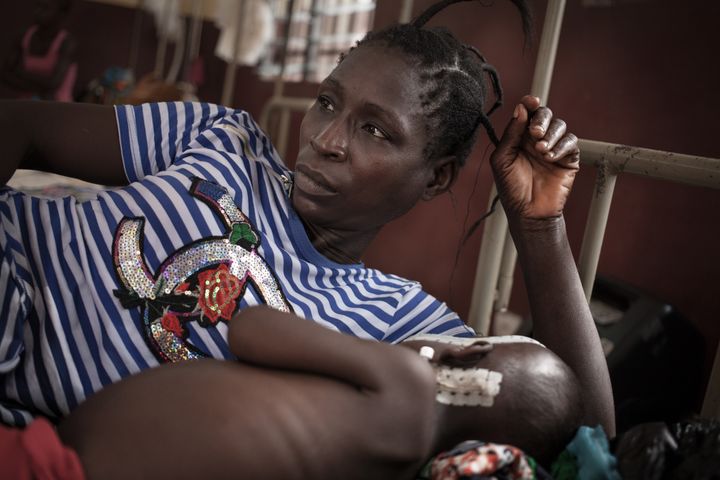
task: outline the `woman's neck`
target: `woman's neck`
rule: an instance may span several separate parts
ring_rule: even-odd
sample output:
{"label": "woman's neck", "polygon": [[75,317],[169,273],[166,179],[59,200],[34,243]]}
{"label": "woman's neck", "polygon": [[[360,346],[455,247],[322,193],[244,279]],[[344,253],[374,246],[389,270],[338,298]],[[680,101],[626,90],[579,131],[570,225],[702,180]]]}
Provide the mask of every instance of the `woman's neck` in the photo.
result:
{"label": "woman's neck", "polygon": [[364,252],[377,233],[378,230],[360,233],[343,231],[327,228],[317,226],[302,220],[306,232],[312,244],[318,252],[327,258],[337,263],[344,264],[356,264],[361,262],[361,258]]}

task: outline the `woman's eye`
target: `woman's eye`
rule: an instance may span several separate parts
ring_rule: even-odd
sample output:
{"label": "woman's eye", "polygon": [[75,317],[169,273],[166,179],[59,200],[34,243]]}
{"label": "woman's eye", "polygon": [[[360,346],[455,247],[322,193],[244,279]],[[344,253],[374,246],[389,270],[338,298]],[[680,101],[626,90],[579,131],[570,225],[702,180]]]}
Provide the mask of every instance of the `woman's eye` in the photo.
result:
{"label": "woman's eye", "polygon": [[332,112],[334,111],[334,107],[330,99],[324,96],[319,96],[317,101],[320,106],[322,109],[327,111]]}
{"label": "woman's eye", "polygon": [[376,137],[384,139],[388,139],[388,137],[382,130],[375,126],[371,124],[368,124],[363,127],[367,132]]}

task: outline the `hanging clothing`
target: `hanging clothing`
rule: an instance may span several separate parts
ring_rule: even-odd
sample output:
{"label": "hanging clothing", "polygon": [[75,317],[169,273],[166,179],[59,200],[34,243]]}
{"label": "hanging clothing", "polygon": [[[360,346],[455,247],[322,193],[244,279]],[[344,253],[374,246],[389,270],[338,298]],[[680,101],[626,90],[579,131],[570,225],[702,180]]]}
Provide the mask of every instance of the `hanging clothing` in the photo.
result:
{"label": "hanging clothing", "polygon": [[[259,68],[259,75],[267,79],[276,77],[282,72],[283,79],[289,81],[300,81],[321,82],[336,66],[340,54],[347,51],[372,28],[376,0],[294,0],[274,0],[272,4],[276,22],[277,38]],[[283,56],[285,65],[282,70]]]}
{"label": "hanging clothing", "polygon": [[[37,26],[33,25],[26,32],[22,41],[22,63],[25,71],[32,74],[49,77],[54,73],[59,61],[60,51],[67,37],[68,32],[64,30],[60,30],[44,55],[38,55],[31,53],[30,47],[33,36],[37,30]],[[63,78],[58,87],[49,99],[68,102],[73,101],[73,89],[77,74],[77,63],[72,63],[67,70]]]}
{"label": "hanging clothing", "polygon": [[[220,35],[214,54],[230,64],[233,57],[233,52],[236,52],[236,64],[241,65],[255,66],[267,51],[275,35],[272,11],[267,1],[263,0],[245,0],[239,2],[235,0],[217,0],[216,5],[215,25],[220,29]],[[234,46],[236,38],[238,42],[237,47]]]}
{"label": "hanging clothing", "polygon": [[152,14],[155,22],[156,30],[158,37],[165,37],[172,42],[177,42],[181,40],[183,27],[179,7],[180,2],[169,0],[144,0],[143,5],[144,9]]}

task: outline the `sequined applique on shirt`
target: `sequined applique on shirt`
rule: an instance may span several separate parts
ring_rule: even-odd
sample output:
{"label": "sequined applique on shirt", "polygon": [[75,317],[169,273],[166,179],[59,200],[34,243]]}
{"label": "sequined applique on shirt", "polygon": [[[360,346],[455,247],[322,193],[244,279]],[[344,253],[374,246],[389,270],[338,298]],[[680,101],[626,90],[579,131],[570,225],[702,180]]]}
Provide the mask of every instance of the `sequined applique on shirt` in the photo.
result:
{"label": "sequined applique on shirt", "polygon": [[114,292],[125,308],[141,308],[146,338],[156,356],[164,363],[210,356],[187,341],[186,323],[195,321],[204,327],[212,327],[219,321],[229,321],[237,310],[248,283],[252,284],[260,297],[268,306],[285,312],[292,311],[273,272],[257,251],[260,239],[247,218],[235,204],[226,189],[206,180],[195,178],[189,193],[209,205],[223,220],[228,230],[226,236],[206,238],[185,246],[175,252],[162,263],[155,275],[150,272],[142,251],[143,217],[123,218],[117,228],[113,245],[113,261],[121,286]]}

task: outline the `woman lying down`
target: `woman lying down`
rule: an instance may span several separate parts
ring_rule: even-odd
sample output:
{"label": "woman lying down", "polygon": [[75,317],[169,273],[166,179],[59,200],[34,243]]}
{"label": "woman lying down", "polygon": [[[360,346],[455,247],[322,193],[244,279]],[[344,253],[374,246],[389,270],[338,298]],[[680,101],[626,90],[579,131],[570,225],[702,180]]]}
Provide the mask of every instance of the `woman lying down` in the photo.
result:
{"label": "woman lying down", "polygon": [[462,338],[422,334],[395,345],[356,339],[267,307],[255,307],[239,313],[230,325],[229,343],[239,362],[207,360],[160,366],[108,387],[85,402],[58,427],[62,439],[78,453],[88,479],[178,478],[319,480],[324,479],[414,479],[430,457],[468,439],[482,439],[515,445],[547,466],[573,437],[582,420],[578,380],[567,365],[549,350],[524,337]]}
{"label": "woman lying down", "polygon": [[[241,339],[227,339],[238,313],[262,304],[339,332],[368,340],[399,343],[420,332],[465,337],[475,335],[459,316],[412,281],[366,267],[360,258],[384,225],[408,212],[416,203],[443,195],[453,184],[482,130],[496,146],[489,160],[527,285],[535,336],[576,374],[584,422],[614,435],[613,401],[607,366],[568,243],[562,212],[579,165],[578,141],[562,120],[533,96],[520,98],[502,135],[498,136],[487,116],[502,103],[498,76],[482,55],[442,29],[424,25],[452,0],[435,3],[414,22],[367,34],[320,85],[316,101],[302,121],[295,170],[291,172],[247,112],[202,103],[167,103],[111,107],[45,102],[0,102],[0,142],[4,147],[0,183],[5,183],[16,167],[44,170],[118,188],[81,203],[69,198],[45,200],[0,186],[0,422],[31,429],[38,417],[64,423],[61,431],[80,451],[91,476],[105,463],[124,473],[134,463],[114,464],[112,442],[138,449],[149,469],[158,457],[167,468],[220,465],[212,455],[261,462],[264,469],[292,467],[302,474],[347,478],[347,473],[318,462],[341,450],[362,458],[373,447],[388,461],[360,467],[395,473],[416,469],[419,458],[468,435],[453,406],[435,420],[434,385],[430,367],[400,347],[366,346],[362,360],[342,365],[343,355],[327,353],[328,363],[318,361],[310,339],[301,342],[310,363],[301,368],[285,357],[292,348],[263,335],[251,357]],[[533,388],[516,395],[511,382],[543,379],[536,369],[545,362],[524,360],[526,352],[517,353],[518,374],[491,364],[480,367],[493,372],[480,383],[500,386],[492,407],[477,407],[487,430],[502,416],[493,413],[528,397]],[[235,360],[234,352],[265,367],[296,368],[308,378],[230,363],[217,365],[207,358]],[[508,425],[497,439],[489,430],[480,440],[508,439],[545,458]],[[393,361],[377,362],[374,349],[407,358],[399,375]],[[485,362],[520,347],[496,346],[482,356]],[[429,359],[442,363],[454,357],[438,344]],[[104,421],[90,428],[72,426],[101,413]],[[92,432],[105,427],[113,434],[102,441]],[[297,388],[278,388],[279,378],[297,382]],[[264,449],[250,454],[243,447],[257,442]],[[411,407],[398,400],[417,390]],[[238,394],[209,395],[224,387]],[[249,464],[240,471],[259,472],[260,466]],[[364,412],[375,401],[391,404]],[[508,413],[505,423],[522,417]],[[264,388],[244,388],[262,382]]]}

